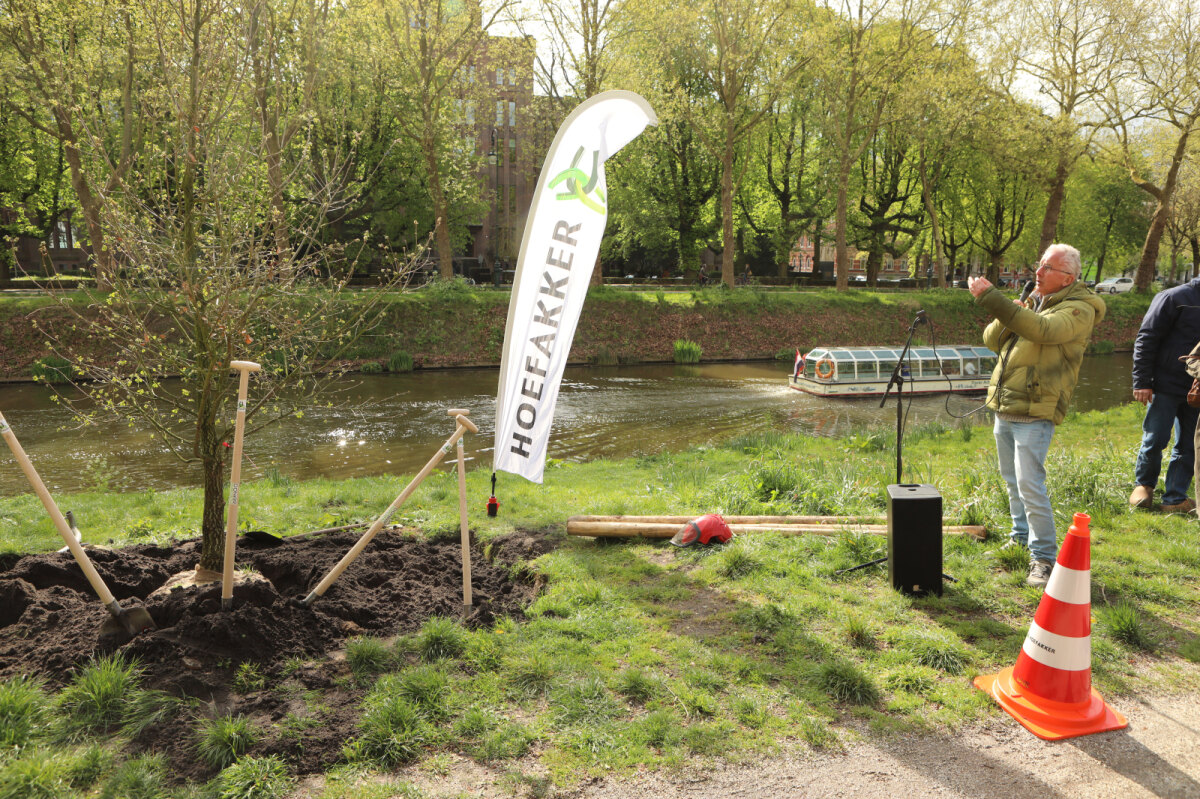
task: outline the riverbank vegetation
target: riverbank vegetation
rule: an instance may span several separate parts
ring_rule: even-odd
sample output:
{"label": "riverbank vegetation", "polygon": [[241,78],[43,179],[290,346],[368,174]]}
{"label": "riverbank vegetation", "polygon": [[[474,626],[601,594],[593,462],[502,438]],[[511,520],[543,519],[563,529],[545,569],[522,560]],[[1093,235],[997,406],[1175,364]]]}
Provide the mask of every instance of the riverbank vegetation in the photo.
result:
{"label": "riverbank vegetation", "polygon": [[[573,539],[563,534],[571,514],[884,514],[885,486],[894,480],[894,439],[884,432],[834,439],[766,432],[684,452],[582,464],[550,462],[543,487],[501,474],[499,517],[481,513],[490,475],[480,468],[467,475],[472,527],[484,560],[513,532],[542,540],[546,554],[510,567],[538,577],[545,587],[524,613],[479,629],[438,618],[400,636],[351,638],[342,659],[295,663],[275,674],[244,663],[231,690],[252,696],[291,695],[293,711],[285,718],[214,719],[211,707],[150,702],[133,663],[108,660],[78,672],[60,691],[46,688],[33,676],[0,683],[0,796],[117,796],[122,781],[139,779],[146,797],[241,796],[237,785],[265,785],[257,796],[279,796],[292,781],[287,751],[265,752],[255,741],[289,735],[302,746],[306,725],[320,725],[336,691],[358,697],[357,731],[310,793],[314,796],[434,796],[438,778],[474,760],[487,778],[535,796],[598,774],[748,760],[785,749],[834,750],[859,736],[947,732],[1000,712],[970,678],[1013,664],[1042,594],[1024,585],[1026,554],[1004,549],[1007,503],[986,429],[938,425],[912,431],[905,441],[906,481],[930,483],[942,492],[946,524],[985,524],[989,540],[945,536],[945,595],[913,599],[890,589],[884,567],[837,576],[836,571],[886,554],[885,538],[861,535],[745,535],[724,546],[676,550],[662,541]],[[1070,416],[1058,430],[1046,468],[1060,531],[1077,511],[1092,515],[1092,670],[1096,687],[1110,699],[1200,689],[1200,554],[1195,519],[1130,511],[1125,500],[1139,434],[1140,406]],[[295,482],[276,474],[242,486],[241,526],[283,534],[372,520],[407,478]],[[120,494],[98,491],[59,498],[87,521],[86,541],[116,546],[194,537],[200,493],[182,490]],[[208,789],[174,785],[164,762],[131,743],[147,709],[195,716],[195,742],[216,765]],[[392,520],[425,537],[457,536],[457,488],[452,467],[432,475]],[[0,548],[9,553],[50,551],[61,544],[32,494],[0,499]],[[308,665],[331,675],[327,692],[298,694],[292,676]],[[117,715],[114,702],[140,710]]]}
{"label": "riverbank vegetation", "polygon": [[[844,289],[856,259],[872,283],[880,272],[923,277],[928,263],[940,282],[956,272],[1027,268],[1056,235],[1081,247],[1094,278],[1137,269],[1138,290],[1147,291],[1159,265],[1175,276],[1200,257],[1194,141],[1198,124],[1195,4],[1056,3],[837,5],[789,0],[727,1],[727,17],[699,4],[491,1],[444,13],[436,27],[404,23],[427,13],[411,0],[296,7],[266,2],[254,7],[200,0],[184,8],[157,1],[119,12],[95,3],[19,0],[0,17],[3,140],[12,144],[0,156],[0,235],[22,239],[22,267],[49,273],[86,262],[77,245],[86,242],[100,286],[131,263],[141,237],[174,244],[185,269],[215,253],[238,253],[265,244],[279,263],[327,249],[343,265],[368,272],[430,241],[429,265],[446,277],[473,264],[480,275],[515,259],[534,182],[556,128],[579,103],[611,87],[637,91],[656,109],[658,122],[607,164],[609,234],[602,257],[609,275],[696,272],[704,255],[720,254],[721,280],[731,287],[747,265],[759,276],[786,274],[793,257],[810,263],[822,244],[836,248],[837,279]],[[163,36],[156,23],[177,14],[189,20],[186,36]],[[8,246],[0,249],[0,285],[13,270]],[[278,53],[290,54],[289,70],[270,68]],[[241,223],[252,224],[252,237],[235,236]]]}
{"label": "riverbank vegetation", "polygon": [[[927,310],[938,344],[977,343],[987,318],[964,289],[895,292],[814,290],[699,289],[683,291],[629,290],[601,287],[588,294],[571,353],[571,361],[604,365],[649,362],[673,362],[675,340],[684,339],[700,345],[703,360],[745,360],[778,357],[790,361],[796,348],[806,351],[814,346],[902,344],[917,309]],[[379,322],[348,348],[343,357],[358,368],[400,368],[405,360],[396,353],[408,353],[417,368],[499,365],[509,293],[476,289],[454,282],[416,291],[388,293],[381,303]],[[39,361],[47,356],[45,329],[100,358],[104,354],[101,343],[69,328],[70,319],[50,297],[8,296],[0,298],[0,347],[6,356],[0,364],[0,379],[31,379]],[[1092,337],[1094,347],[1129,350],[1150,299],[1132,293],[1104,298],[1110,310]],[[73,304],[87,304],[85,293],[67,295]],[[354,291],[344,302],[358,303],[361,294]]]}

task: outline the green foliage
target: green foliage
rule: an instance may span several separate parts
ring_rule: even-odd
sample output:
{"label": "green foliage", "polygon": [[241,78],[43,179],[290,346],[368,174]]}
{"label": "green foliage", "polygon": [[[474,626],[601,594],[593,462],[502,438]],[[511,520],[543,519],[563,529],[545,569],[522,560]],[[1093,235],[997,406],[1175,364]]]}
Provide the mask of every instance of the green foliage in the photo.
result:
{"label": "green foliage", "polygon": [[580,679],[574,680],[551,693],[551,702],[558,724],[567,725],[581,723],[593,723],[618,716],[622,708],[597,674]]}
{"label": "green foliage", "polygon": [[73,758],[68,769],[67,780],[71,787],[77,790],[85,791],[93,786],[100,777],[112,769],[114,758],[112,752],[101,746],[93,745],[87,747]]}
{"label": "green foliage", "polygon": [[171,795],[170,785],[167,773],[167,763],[161,755],[147,755],[134,758],[121,763],[114,771],[101,790],[98,799],[168,799]]}
{"label": "green foliage", "polygon": [[274,756],[260,758],[246,757],[224,769],[215,780],[215,793],[217,799],[283,799],[293,787],[294,781],[283,762]]}
{"label": "green foliage", "polygon": [[20,749],[28,745],[41,733],[48,718],[49,701],[42,689],[40,681],[28,676],[23,675],[0,682],[0,750]]}
{"label": "green foliage", "polygon": [[120,725],[127,711],[127,707],[138,691],[141,672],[136,663],[126,661],[121,653],[95,659],[84,666],[71,683],[57,697],[56,703],[69,735],[87,732],[107,732]]}
{"label": "green foliage", "polygon": [[232,686],[237,693],[245,694],[266,689],[266,679],[259,664],[247,661],[239,664],[233,679]]}
{"label": "green foliage", "polygon": [[630,668],[618,675],[615,690],[630,701],[639,704],[643,704],[659,695],[663,689],[659,680],[647,674],[641,668]]}
{"label": "green foliage", "polygon": [[545,693],[550,687],[554,680],[554,670],[552,666],[545,658],[533,654],[522,656],[511,662],[506,670],[508,683],[517,694],[525,696],[531,696]]}
{"label": "green foliage", "polygon": [[1106,628],[1112,638],[1138,650],[1153,652],[1156,646],[1154,639],[1142,615],[1134,604],[1126,600],[1121,600],[1114,606],[1107,608],[1102,616]]}
{"label": "green foliage", "polygon": [[401,350],[396,350],[389,356],[387,367],[389,372],[398,373],[403,373],[412,372],[414,368],[414,358],[409,352]]}
{"label": "green foliage", "polygon": [[960,643],[946,635],[932,632],[922,632],[901,637],[898,643],[898,648],[909,653],[916,663],[951,674],[960,674],[969,663],[969,656]]}
{"label": "green foliage", "polygon": [[411,703],[427,719],[440,719],[449,714],[446,705],[449,694],[449,681],[445,674],[431,665],[422,665],[405,671],[396,678],[387,678],[395,681],[395,690],[398,695]]}
{"label": "green foliage", "polygon": [[365,711],[359,723],[360,736],[346,746],[345,757],[352,762],[369,760],[389,769],[415,760],[433,736],[433,732],[418,709],[394,689],[383,685],[388,679],[384,678],[364,703]]}
{"label": "green foliage", "polygon": [[395,655],[385,642],[378,638],[372,637],[354,637],[346,642],[346,660],[356,677],[362,678],[390,670],[395,665]]}
{"label": "green foliage", "polygon": [[259,739],[260,731],[252,721],[240,715],[236,716],[227,715],[222,717],[202,719],[198,725],[197,735],[198,739],[197,748],[201,759],[214,769],[222,769],[234,762],[250,748]]}
{"label": "green foliage", "polygon": [[675,363],[684,364],[695,364],[700,362],[702,353],[702,349],[700,345],[694,342],[680,339],[675,341],[673,346]]}
{"label": "green foliage", "polygon": [[0,799],[72,799],[77,795],[69,786],[69,763],[65,757],[47,750],[30,748],[15,758],[4,763],[0,770]]}
{"label": "green foliage", "polygon": [[416,637],[416,647],[422,658],[430,661],[445,658],[458,658],[466,651],[468,640],[467,632],[454,620],[444,617],[434,616],[427,620]]}
{"label": "green foliage", "polygon": [[863,705],[872,705],[879,701],[879,691],[868,675],[864,674],[860,668],[851,662],[841,660],[822,664],[818,671],[818,682],[834,701]]}
{"label": "green foliage", "polygon": [[361,364],[360,369],[363,374],[381,374],[384,370],[383,364],[377,361],[366,361]]}
{"label": "green foliage", "polygon": [[64,384],[70,382],[71,366],[69,361],[57,355],[49,355],[36,360],[31,367],[31,374],[36,381],[52,384]]}

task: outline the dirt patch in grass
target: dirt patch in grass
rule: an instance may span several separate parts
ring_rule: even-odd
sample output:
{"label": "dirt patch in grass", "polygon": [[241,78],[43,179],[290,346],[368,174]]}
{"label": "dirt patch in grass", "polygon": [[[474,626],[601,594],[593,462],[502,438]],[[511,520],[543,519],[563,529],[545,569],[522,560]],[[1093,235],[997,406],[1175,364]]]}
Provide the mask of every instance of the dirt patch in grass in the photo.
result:
{"label": "dirt patch in grass", "polygon": [[[322,598],[309,608],[300,602],[356,541],[361,530],[321,536],[294,536],[277,545],[239,539],[238,565],[251,566],[267,579],[237,586],[231,611],[220,610],[220,583],[176,589],[162,596],[150,595],[172,575],[194,568],[200,552],[197,539],[170,546],[141,545],[118,550],[87,548],[100,575],[124,607],[145,607],[159,628],[124,642],[100,641],[99,629],[107,614],[69,553],[30,554],[0,569],[0,678],[39,673],[55,688],[69,682],[75,669],[94,655],[116,651],[136,660],[142,669],[142,687],[201,702],[147,728],[133,743],[136,749],[164,752],[171,759],[173,776],[201,779],[212,774],[196,757],[194,724],[199,715],[243,714],[268,731],[253,752],[281,754],[300,773],[318,772],[337,760],[342,745],[353,735],[361,693],[338,654],[346,638],[358,635],[390,636],[415,631],[432,615],[462,619],[467,627],[489,626],[500,616],[519,616],[541,587],[533,573],[510,565],[548,550],[554,543],[539,533],[517,533],[491,542],[489,554],[504,554],[489,562],[476,544],[472,546],[473,607],[464,615],[459,541],[432,540],[398,531],[381,532]],[[241,694],[231,690],[242,664],[249,664],[260,684],[240,685]]]}

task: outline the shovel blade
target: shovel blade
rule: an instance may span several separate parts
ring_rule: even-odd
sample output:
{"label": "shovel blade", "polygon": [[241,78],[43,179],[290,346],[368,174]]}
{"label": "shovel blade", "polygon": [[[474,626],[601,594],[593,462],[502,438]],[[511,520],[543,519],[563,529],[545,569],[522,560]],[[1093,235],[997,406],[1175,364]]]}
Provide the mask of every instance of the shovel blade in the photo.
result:
{"label": "shovel blade", "polygon": [[146,609],[138,607],[132,607],[113,613],[101,624],[100,635],[101,640],[123,643],[143,632],[158,629],[156,624]]}

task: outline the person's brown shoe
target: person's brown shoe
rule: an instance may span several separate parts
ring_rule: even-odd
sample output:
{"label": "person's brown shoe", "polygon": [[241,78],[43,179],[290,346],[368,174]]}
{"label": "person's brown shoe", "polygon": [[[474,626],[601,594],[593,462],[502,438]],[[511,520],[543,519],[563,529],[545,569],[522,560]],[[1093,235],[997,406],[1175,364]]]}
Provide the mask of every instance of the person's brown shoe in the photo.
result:
{"label": "person's brown shoe", "polygon": [[1195,501],[1187,497],[1185,500],[1179,503],[1169,505],[1163,504],[1160,509],[1164,513],[1175,513],[1188,514],[1195,510],[1197,506]]}
{"label": "person's brown shoe", "polygon": [[1129,498],[1129,504],[1135,508],[1146,509],[1150,509],[1153,504],[1153,488],[1139,485],[1134,489]]}

